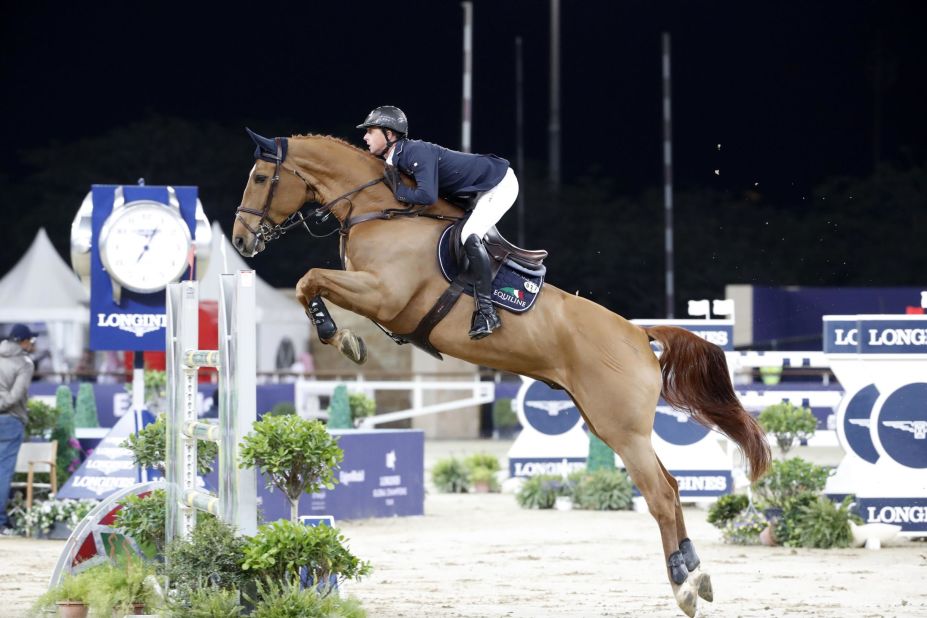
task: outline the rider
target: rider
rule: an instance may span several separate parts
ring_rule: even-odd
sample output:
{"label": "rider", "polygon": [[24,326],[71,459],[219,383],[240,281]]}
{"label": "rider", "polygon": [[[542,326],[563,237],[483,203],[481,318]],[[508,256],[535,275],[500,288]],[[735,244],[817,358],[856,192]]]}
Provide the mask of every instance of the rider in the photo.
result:
{"label": "rider", "polygon": [[[407,139],[408,121],[404,112],[393,105],[374,108],[357,128],[367,129],[364,138],[370,152],[385,159],[384,178],[399,202],[430,206],[440,197],[476,198],[474,207],[461,232],[461,238],[469,263],[468,272],[473,279],[476,308],[473,314],[469,335],[471,339],[479,339],[487,336],[502,325],[492,303],[492,279],[490,258],[483,243],[483,237],[501,218],[514,202],[518,193],[518,182],[507,160],[494,155],[467,154],[424,141]],[[399,171],[411,177],[417,182],[413,188],[399,181]]]}

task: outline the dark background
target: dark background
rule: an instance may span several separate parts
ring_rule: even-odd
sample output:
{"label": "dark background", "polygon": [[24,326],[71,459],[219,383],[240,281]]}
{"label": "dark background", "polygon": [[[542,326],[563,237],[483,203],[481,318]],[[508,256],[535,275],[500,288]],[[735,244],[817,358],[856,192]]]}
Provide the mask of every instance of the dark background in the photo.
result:
{"label": "dark background", "polygon": [[[549,249],[549,282],[596,300],[631,318],[664,315],[660,33],[672,33],[677,316],[690,298],[722,298],[725,283],[883,286],[924,284],[927,264],[927,119],[923,84],[927,69],[926,9],[915,1],[730,2],[690,1],[561,2],[562,190],[553,194],[547,187],[549,4],[534,0],[474,1],[473,150],[515,159],[514,37],[523,37],[526,169],[518,171],[527,205],[527,246]],[[269,136],[328,132],[363,146],[357,125],[374,105],[400,105],[410,117],[411,136],[455,148],[460,147],[462,10],[458,1],[425,2],[317,2],[256,4],[99,2],[82,4],[20,3],[6,9],[0,30],[4,147],[0,152],[0,188],[6,220],[0,255],[0,273],[14,265],[41,225],[66,257],[70,223],[91,183],[198,184],[206,213],[228,232],[253,158],[244,125]],[[261,276],[276,286],[290,286],[310,267],[337,265],[336,243],[289,235],[253,261]],[[504,234],[515,239],[515,210],[499,224]]]}

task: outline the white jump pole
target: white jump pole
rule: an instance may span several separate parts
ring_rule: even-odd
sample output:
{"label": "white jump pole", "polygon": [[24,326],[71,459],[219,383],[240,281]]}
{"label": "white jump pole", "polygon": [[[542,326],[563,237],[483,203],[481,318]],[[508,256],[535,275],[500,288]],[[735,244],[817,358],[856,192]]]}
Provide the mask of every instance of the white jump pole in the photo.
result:
{"label": "white jump pole", "polygon": [[[245,535],[256,534],[256,476],[253,470],[239,470],[238,451],[242,437],[251,427],[256,418],[256,339],[254,270],[220,276],[218,350],[198,350],[198,284],[192,281],[170,284],[167,290],[167,367],[169,408],[166,425],[167,442],[166,477],[168,496],[166,523],[166,543],[178,536],[187,538],[195,525],[197,509],[213,513]],[[200,367],[218,367],[219,424],[200,422],[197,417],[197,374]],[[198,490],[196,465],[198,439],[216,441],[219,445],[219,490],[217,496]]]}

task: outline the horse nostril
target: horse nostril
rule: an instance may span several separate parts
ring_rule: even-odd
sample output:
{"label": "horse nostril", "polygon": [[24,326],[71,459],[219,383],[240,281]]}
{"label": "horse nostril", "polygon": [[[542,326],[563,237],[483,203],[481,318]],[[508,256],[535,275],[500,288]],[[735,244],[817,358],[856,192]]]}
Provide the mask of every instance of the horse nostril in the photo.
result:
{"label": "horse nostril", "polygon": [[243,249],[244,244],[244,240],[241,236],[237,236],[233,238],[233,244],[236,249],[240,251]]}

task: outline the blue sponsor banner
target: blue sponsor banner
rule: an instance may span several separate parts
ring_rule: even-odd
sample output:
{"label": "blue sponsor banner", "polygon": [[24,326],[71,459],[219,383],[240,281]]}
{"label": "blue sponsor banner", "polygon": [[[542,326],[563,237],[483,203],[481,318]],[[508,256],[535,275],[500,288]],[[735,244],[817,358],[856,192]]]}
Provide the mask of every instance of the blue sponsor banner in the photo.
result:
{"label": "blue sponsor banner", "polygon": [[633,319],[633,323],[643,327],[660,325],[669,326],[675,326],[690,331],[705,340],[716,345],[725,351],[734,351],[733,336],[734,324],[732,320],[666,320],[644,319]]}
{"label": "blue sponsor banner", "polygon": [[654,422],[654,431],[662,439],[671,444],[679,446],[687,446],[700,441],[709,433],[710,429],[696,421],[686,413],[675,409],[670,406],[661,398],[657,406]]}
{"label": "blue sponsor banner", "polygon": [[873,497],[859,498],[859,514],[866,523],[879,523],[900,525],[903,532],[927,532],[927,497],[911,498]]}
{"label": "blue sponsor banner", "polygon": [[563,476],[564,472],[568,474],[574,471],[586,469],[586,458],[540,457],[520,458],[509,457],[509,477],[528,477],[540,475],[550,475]]}
{"label": "blue sponsor banner", "polygon": [[[380,430],[334,430],[330,432],[335,436],[344,452],[344,458],[336,474],[339,480],[334,489],[301,497],[298,513],[303,516],[330,515],[339,520],[378,517],[423,515],[424,511],[424,433],[420,430]],[[266,522],[289,518],[289,502],[279,490],[268,491],[264,478],[258,475],[258,494],[261,499],[260,509]]]}
{"label": "blue sponsor banner", "polygon": [[824,353],[877,354],[927,354],[927,316],[910,316],[825,316],[823,322],[823,349]]}
{"label": "blue sponsor banner", "polygon": [[[97,350],[153,351],[164,349],[166,320],[165,311],[165,293],[140,294],[123,288],[120,303],[114,303],[112,282],[102,265],[99,248],[102,228],[113,209],[114,196],[117,185],[93,185],[91,190],[93,203],[92,219],[91,282],[90,331],[90,349]],[[187,224],[193,238],[195,230],[195,216],[198,191],[196,187],[175,187],[182,217]],[[123,189],[126,203],[142,200],[168,203],[167,188],[162,186],[139,186],[125,185]],[[190,273],[186,271],[181,278],[188,278]]]}
{"label": "blue sponsor banner", "polygon": [[681,498],[707,497],[716,497],[728,494],[733,491],[732,474],[730,470],[670,470],[671,474],[676,478]]}

